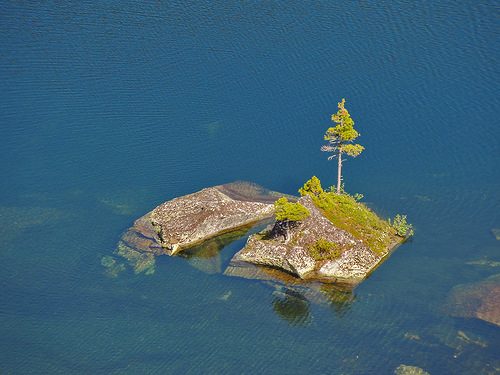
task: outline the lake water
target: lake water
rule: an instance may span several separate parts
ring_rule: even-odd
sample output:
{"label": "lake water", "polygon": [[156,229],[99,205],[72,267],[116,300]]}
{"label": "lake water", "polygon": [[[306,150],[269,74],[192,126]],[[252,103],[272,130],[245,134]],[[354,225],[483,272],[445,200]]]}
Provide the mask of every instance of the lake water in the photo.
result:
{"label": "lake water", "polygon": [[[477,259],[500,260],[500,246],[490,229],[500,227],[500,180],[498,2],[478,1],[281,2],[151,2],[125,1],[50,3],[4,1],[0,5],[0,158],[0,374],[77,374],[390,374],[401,364],[419,366],[433,374],[500,373],[500,328],[478,320],[450,317],[442,307],[449,292],[457,284],[476,282],[499,272],[498,268],[466,264]],[[336,164],[319,151],[323,135],[340,98],[345,97],[366,151],[358,158],[345,162],[345,190],[363,193],[368,204],[385,218],[403,212],[416,227],[416,234],[351,295],[328,305],[285,296],[266,283],[204,272],[182,257],[158,257],[154,275],[135,274],[129,268],[115,278],[107,276],[100,258],[112,255],[119,237],[135,219],[165,200],[210,186],[237,180],[251,180],[271,189],[293,194],[313,174],[327,186],[336,182]],[[220,250],[222,269],[245,242],[243,237]],[[462,331],[471,341],[459,338]]]}

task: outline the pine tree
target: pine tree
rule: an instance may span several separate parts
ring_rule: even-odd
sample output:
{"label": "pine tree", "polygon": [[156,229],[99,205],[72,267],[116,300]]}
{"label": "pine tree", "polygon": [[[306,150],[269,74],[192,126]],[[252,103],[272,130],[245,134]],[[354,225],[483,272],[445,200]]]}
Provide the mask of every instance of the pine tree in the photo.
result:
{"label": "pine tree", "polygon": [[349,112],[345,108],[345,99],[342,99],[342,101],[338,103],[338,111],[330,117],[331,119],[336,125],[327,129],[324,138],[328,143],[328,144],[321,147],[321,151],[334,153],[327,158],[330,160],[336,157],[338,158],[338,176],[336,190],[337,194],[341,194],[342,174],[342,155],[345,154],[352,157],[357,157],[364,149],[364,147],[358,144],[353,144],[353,141],[360,135],[354,128],[354,122],[350,116]]}
{"label": "pine tree", "polygon": [[309,210],[298,202],[297,203],[289,202],[286,197],[282,197],[274,203],[275,209],[275,213],[276,223],[272,231],[274,236],[279,234],[284,236],[286,243],[290,239],[289,230],[297,225],[301,221],[307,218],[310,214]]}

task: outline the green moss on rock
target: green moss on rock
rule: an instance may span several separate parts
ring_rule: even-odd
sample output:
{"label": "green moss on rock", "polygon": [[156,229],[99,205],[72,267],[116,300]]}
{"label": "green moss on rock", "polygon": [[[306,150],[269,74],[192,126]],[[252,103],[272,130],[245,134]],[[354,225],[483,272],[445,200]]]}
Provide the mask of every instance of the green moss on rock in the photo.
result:
{"label": "green moss on rock", "polygon": [[334,192],[325,192],[318,183],[319,180],[314,182],[314,189],[310,190],[311,180],[309,180],[300,191],[302,195],[310,195],[314,203],[330,221],[335,226],[346,231],[358,239],[363,241],[371,250],[378,254],[382,254],[386,253],[393,243],[402,241],[400,237],[392,225],[379,217],[365,205],[359,202],[352,196],[345,193],[338,194]]}
{"label": "green moss on rock", "polygon": [[340,246],[333,242],[328,241],[324,238],[320,238],[309,246],[307,250],[310,256],[317,261],[337,259],[342,253]]}

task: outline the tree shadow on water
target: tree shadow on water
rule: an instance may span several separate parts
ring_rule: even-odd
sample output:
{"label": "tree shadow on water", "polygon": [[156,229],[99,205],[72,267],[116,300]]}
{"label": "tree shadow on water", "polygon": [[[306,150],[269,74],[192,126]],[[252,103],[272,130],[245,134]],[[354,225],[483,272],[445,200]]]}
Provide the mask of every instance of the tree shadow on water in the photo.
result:
{"label": "tree shadow on water", "polygon": [[356,295],[354,293],[352,289],[348,289],[340,287],[334,284],[324,284],[321,289],[327,300],[330,307],[335,314],[339,317],[345,316],[352,306],[356,299]]}
{"label": "tree shadow on water", "polygon": [[293,326],[302,326],[309,325],[311,321],[311,316],[309,308],[310,303],[300,293],[290,290],[282,291],[277,291],[273,292],[274,298],[272,303],[274,312],[281,318]]}
{"label": "tree shadow on water", "polygon": [[291,325],[296,326],[305,326],[310,324],[312,320],[312,316],[310,310],[310,304],[316,304],[322,306],[329,307],[337,317],[342,317],[346,315],[355,301],[356,297],[352,289],[345,288],[334,284],[324,284],[316,283],[308,286],[303,285],[275,286],[275,290],[273,293],[274,298],[272,304],[273,309],[276,314]]}

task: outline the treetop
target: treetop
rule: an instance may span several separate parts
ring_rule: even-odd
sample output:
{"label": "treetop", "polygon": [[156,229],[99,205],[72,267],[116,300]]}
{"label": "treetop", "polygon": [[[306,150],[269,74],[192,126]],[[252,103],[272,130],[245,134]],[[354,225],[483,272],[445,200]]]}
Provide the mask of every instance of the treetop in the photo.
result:
{"label": "treetop", "polygon": [[275,209],[275,216],[277,221],[301,221],[307,218],[310,214],[309,210],[298,202],[297,203],[289,202],[286,197],[282,197],[274,203]]}

